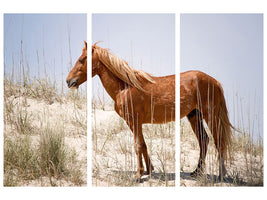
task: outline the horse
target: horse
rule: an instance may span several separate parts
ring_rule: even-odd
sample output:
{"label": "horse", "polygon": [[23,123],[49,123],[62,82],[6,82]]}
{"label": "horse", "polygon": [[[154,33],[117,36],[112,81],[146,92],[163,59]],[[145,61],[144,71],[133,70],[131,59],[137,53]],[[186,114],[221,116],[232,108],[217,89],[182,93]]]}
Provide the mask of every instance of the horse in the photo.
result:
{"label": "horse", "polygon": [[196,176],[202,173],[205,165],[205,161],[209,139],[202,120],[205,119],[213,137],[216,148],[218,152],[219,168],[219,179],[223,178],[227,173],[224,161],[231,157],[232,134],[231,129],[237,130],[232,125],[229,120],[223,89],[219,81],[208,75],[200,71],[188,71],[180,74],[180,118],[187,117],[196,136],[197,137],[200,149],[200,154],[197,168],[189,175]]}
{"label": "horse", "polygon": [[[127,62],[112,54],[109,50],[101,48],[95,43],[92,47],[92,77],[98,75],[105,89],[114,102],[114,108],[118,115],[124,119],[134,135],[134,147],[137,158],[137,171],[136,176],[137,180],[141,180],[141,177],[144,173],[144,168],[142,158],[144,158],[147,170],[146,174],[150,174],[154,169],[150,158],[147,151],[147,147],[142,132],[142,124],[151,123],[151,124],[160,123],[166,123],[175,120],[175,75],[156,77],[140,70],[136,70],[130,67]],[[197,176],[203,172],[209,139],[204,127],[203,120],[204,118],[212,133],[218,153],[219,163],[219,177],[225,176],[226,172],[224,161],[227,160],[227,151],[230,156],[231,138],[231,128],[234,128],[229,121],[228,114],[222,87],[220,83],[209,75],[199,71],[189,71],[180,74],[180,118],[187,117],[198,140],[200,149],[200,154],[197,168],[191,173],[191,176]],[[85,46],[82,51],[82,54],[69,74],[66,81],[69,88],[74,89],[87,80],[87,43],[85,42]]]}

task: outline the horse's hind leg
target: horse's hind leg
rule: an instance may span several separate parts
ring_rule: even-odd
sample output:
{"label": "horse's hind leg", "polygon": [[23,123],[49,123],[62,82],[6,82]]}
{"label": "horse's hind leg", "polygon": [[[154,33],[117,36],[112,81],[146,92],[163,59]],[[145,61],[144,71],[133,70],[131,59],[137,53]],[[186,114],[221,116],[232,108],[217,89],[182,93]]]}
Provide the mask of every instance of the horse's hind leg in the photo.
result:
{"label": "horse's hind leg", "polygon": [[212,126],[214,127],[210,130],[212,130],[212,134],[214,139],[215,145],[218,152],[219,164],[219,179],[223,178],[226,175],[227,171],[225,166],[224,159],[222,153],[222,139],[223,139],[220,134],[219,132],[218,134],[218,127],[217,129],[218,123],[216,126]]}
{"label": "horse's hind leg", "polygon": [[221,155],[219,158],[219,180],[224,179],[222,178],[226,175],[227,171],[224,163],[224,159]]}
{"label": "horse's hind leg", "polygon": [[225,176],[225,175],[227,171],[225,167],[223,155],[222,148],[222,141],[223,139],[219,129],[218,128],[219,124],[218,119],[216,116],[218,116],[218,111],[215,109],[214,108],[212,115],[207,114],[205,115],[204,113],[204,116],[209,128],[210,129],[214,140],[215,146],[218,152],[219,166],[219,179],[220,179]]}
{"label": "horse's hind leg", "polygon": [[209,143],[209,139],[204,127],[203,122],[203,118],[201,113],[198,109],[194,109],[194,110],[190,112],[187,116],[187,117],[196,136],[198,140],[200,149],[200,155],[197,168],[189,175],[194,176],[196,176],[203,173],[203,169],[205,164],[205,159],[207,151],[208,143]]}

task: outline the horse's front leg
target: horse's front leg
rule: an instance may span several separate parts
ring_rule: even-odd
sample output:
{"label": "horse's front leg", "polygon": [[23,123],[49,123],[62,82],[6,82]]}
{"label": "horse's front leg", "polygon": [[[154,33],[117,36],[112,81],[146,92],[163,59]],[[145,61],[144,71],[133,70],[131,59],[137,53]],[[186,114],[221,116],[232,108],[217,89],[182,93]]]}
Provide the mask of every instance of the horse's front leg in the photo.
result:
{"label": "horse's front leg", "polygon": [[144,157],[148,173],[149,175],[153,169],[154,171],[154,168],[151,162],[147,152],[147,148],[142,132],[142,118],[136,113],[129,112],[133,109],[130,109],[126,106],[115,103],[115,109],[118,114],[124,119],[133,133],[134,135],[134,146],[135,152],[137,156],[137,170],[136,177],[137,181],[140,181],[142,176],[144,173],[144,168],[142,160],[142,154]]}
{"label": "horse's front leg", "polygon": [[147,172],[146,174],[151,174],[151,173],[154,169],[154,168],[151,161],[147,151],[147,146],[144,139],[142,131],[142,123],[139,122],[137,125],[137,129],[136,129],[133,131],[134,133],[135,149],[137,156],[138,167],[136,176],[137,180],[141,180],[141,176],[143,175],[144,171],[144,169],[142,161],[142,154],[144,158],[146,164]]}
{"label": "horse's front leg", "polygon": [[146,146],[142,133],[142,124],[139,124],[137,120],[136,123],[131,123],[129,124],[130,128],[132,131],[134,135],[134,147],[137,158],[137,167],[136,180],[139,181],[140,181],[142,176],[144,173],[144,168],[142,160],[142,157],[144,146]]}
{"label": "horse's front leg", "polygon": [[[142,149],[143,153],[142,152],[145,162],[147,171],[146,174],[150,175],[154,169],[154,166],[153,166],[147,151],[147,147],[145,142],[143,138],[143,142],[144,141],[142,145]],[[140,135],[143,137],[143,134]],[[142,132],[142,129],[141,130]]]}
{"label": "horse's front leg", "polygon": [[136,177],[137,181],[140,181],[142,176],[144,172],[144,168],[142,160],[143,144],[145,144],[144,141],[142,133],[142,125],[138,119],[138,117],[133,117],[135,116],[128,111],[130,110],[126,108],[128,107],[120,106],[119,106],[115,104],[115,109],[118,114],[124,119],[131,130],[134,136],[134,147],[137,158],[137,172]]}

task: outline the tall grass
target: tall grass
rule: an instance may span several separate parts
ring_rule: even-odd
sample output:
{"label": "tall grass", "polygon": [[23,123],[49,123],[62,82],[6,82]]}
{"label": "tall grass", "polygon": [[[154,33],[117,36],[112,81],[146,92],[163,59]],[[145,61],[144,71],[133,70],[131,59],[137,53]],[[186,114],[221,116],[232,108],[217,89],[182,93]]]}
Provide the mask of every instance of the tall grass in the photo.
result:
{"label": "tall grass", "polygon": [[[234,116],[238,116],[239,121],[235,124],[240,133],[233,130],[232,145],[231,149],[232,155],[232,160],[226,164],[226,168],[228,172],[224,181],[218,183],[218,162],[217,155],[218,153],[215,147],[213,139],[207,125],[205,127],[210,139],[206,161],[206,165],[204,175],[196,178],[192,178],[187,174],[193,171],[197,165],[199,154],[199,146],[195,135],[189,123],[186,119],[181,120],[180,124],[181,142],[181,150],[180,169],[182,173],[181,182],[180,186],[263,186],[263,140],[258,131],[262,129],[259,123],[260,116],[258,113],[253,120],[250,116],[250,112],[243,112],[242,106],[244,107],[241,100],[237,101],[235,100],[233,104],[235,109],[230,110],[234,112]],[[248,119],[248,123],[243,122],[246,117]],[[244,128],[250,126],[250,124],[255,124],[251,127]],[[255,107],[253,111],[256,115]]]}
{"label": "tall grass", "polygon": [[[19,137],[14,139],[10,137],[6,137],[4,141],[4,186],[17,186],[26,182],[26,183],[32,180],[38,179],[41,177],[48,177],[50,182],[50,186],[56,186],[58,183],[58,181],[53,181],[52,176],[58,180],[65,178],[66,180],[70,179],[74,185],[83,185],[82,174],[79,168],[80,164],[78,163],[77,156],[75,151],[64,144],[64,136],[59,133],[51,132],[51,129],[46,132],[41,133],[39,141],[35,146],[30,136]],[[43,184],[41,181],[41,185]]]}
{"label": "tall grass", "polygon": [[[48,115],[46,119],[42,117],[40,125],[36,125],[36,121],[40,116],[33,112],[28,111],[29,99],[33,99],[42,102],[47,105],[51,105],[51,103],[60,103],[69,102],[74,95],[70,93],[68,97],[58,95],[53,86],[49,87],[49,83],[45,83],[42,81],[33,81],[32,85],[26,84],[23,86],[6,79],[4,85],[4,119],[5,123],[4,142],[4,186],[14,186],[25,185],[35,180],[39,180],[38,185],[49,185],[53,186],[60,185],[62,180],[66,180],[74,185],[82,185],[86,181],[83,177],[84,172],[81,171],[81,165],[77,158],[78,156],[75,150],[69,147],[65,142],[66,134],[64,124],[58,122],[56,127],[51,126]],[[49,179],[48,183],[43,182],[43,176]],[[46,84],[46,90],[42,90],[43,84]],[[69,119],[75,122],[75,119]],[[84,98],[76,98],[80,100]],[[86,126],[84,131],[86,132]]]}
{"label": "tall grass", "polygon": [[39,156],[36,152],[36,151],[32,146],[32,142],[29,136],[25,136],[27,137],[13,139],[6,137],[4,139],[4,186],[17,186],[22,179],[25,180],[29,180],[34,179],[40,177],[40,171],[39,164],[38,160]]}

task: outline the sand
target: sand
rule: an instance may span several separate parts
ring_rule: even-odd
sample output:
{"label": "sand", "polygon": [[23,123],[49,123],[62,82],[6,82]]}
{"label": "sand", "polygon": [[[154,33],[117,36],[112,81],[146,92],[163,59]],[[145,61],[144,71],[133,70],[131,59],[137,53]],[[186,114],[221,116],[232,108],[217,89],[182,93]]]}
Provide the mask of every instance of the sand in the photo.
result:
{"label": "sand", "polygon": [[[73,101],[69,100],[63,99],[62,103],[56,102],[51,104],[45,101],[39,99],[29,98],[21,96],[19,97],[11,96],[6,101],[12,101],[15,106],[14,107],[13,118],[20,113],[27,113],[32,134],[31,133],[30,137],[32,141],[32,146],[38,145],[40,138],[39,130],[46,128],[50,128],[53,131],[64,130],[65,139],[65,143],[70,149],[75,150],[77,157],[78,161],[81,165],[82,177],[82,186],[87,186],[87,129],[86,131],[87,109],[86,105],[76,105]],[[51,186],[51,180],[47,177],[41,177],[40,179],[20,182],[18,186]],[[4,130],[5,137],[13,138],[18,137],[23,137],[23,135],[19,134],[14,124],[6,123]],[[75,186],[72,182],[68,180],[52,178],[52,182],[59,186]]]}

